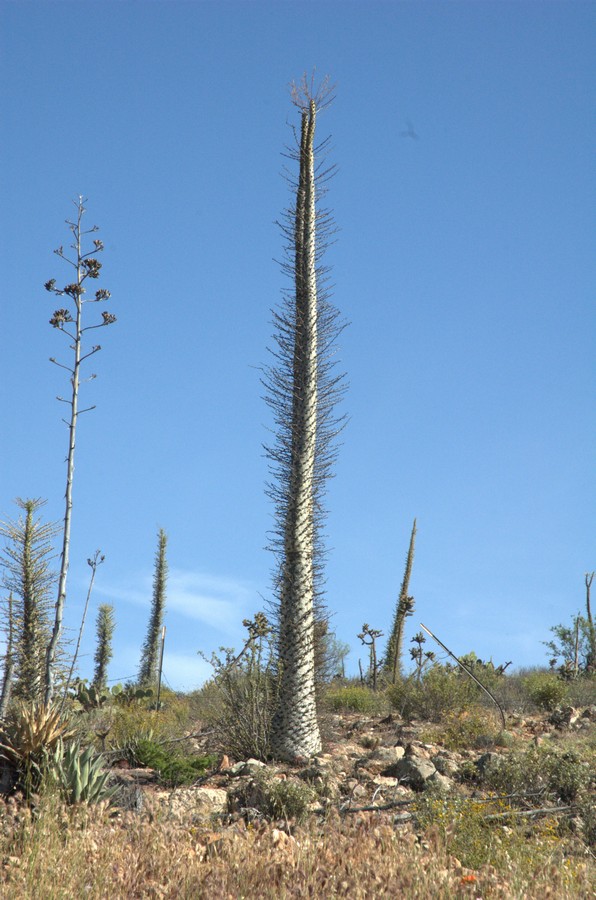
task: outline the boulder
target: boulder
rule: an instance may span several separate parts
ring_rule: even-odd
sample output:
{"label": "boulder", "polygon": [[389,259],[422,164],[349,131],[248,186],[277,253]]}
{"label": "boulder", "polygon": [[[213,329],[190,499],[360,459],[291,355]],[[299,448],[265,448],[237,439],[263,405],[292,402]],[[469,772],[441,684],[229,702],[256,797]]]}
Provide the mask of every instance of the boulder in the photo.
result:
{"label": "boulder", "polygon": [[251,758],[247,760],[237,763],[229,769],[229,774],[234,777],[249,776],[255,776],[261,774],[263,774],[267,767],[266,764],[256,759]]}
{"label": "boulder", "polygon": [[571,706],[558,706],[552,713],[548,721],[557,728],[560,729],[572,726],[577,722],[580,717],[580,714],[578,710]]}
{"label": "boulder", "polygon": [[435,765],[429,760],[414,756],[407,756],[384,769],[381,774],[387,777],[393,777],[397,778],[399,782],[408,786],[417,791],[423,790],[426,781],[437,771]]}
{"label": "boulder", "polygon": [[453,785],[451,779],[437,771],[435,771],[426,781],[424,785],[425,788],[431,787],[441,793],[447,793],[452,789]]}
{"label": "boulder", "polygon": [[171,820],[186,824],[204,824],[210,821],[212,816],[226,812],[228,807],[228,796],[226,790],[201,786],[177,789],[171,792],[157,791],[150,798],[146,797],[147,801],[147,806],[151,806],[155,812],[159,812]]}

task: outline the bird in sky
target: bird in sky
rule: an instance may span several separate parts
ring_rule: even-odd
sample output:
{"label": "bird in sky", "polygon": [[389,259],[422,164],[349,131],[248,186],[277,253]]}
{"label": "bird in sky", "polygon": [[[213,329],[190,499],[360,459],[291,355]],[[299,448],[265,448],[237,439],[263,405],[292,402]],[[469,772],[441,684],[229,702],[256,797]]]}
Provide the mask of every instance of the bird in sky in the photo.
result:
{"label": "bird in sky", "polygon": [[407,130],[401,131],[400,133],[400,137],[405,138],[410,138],[414,140],[419,140],[419,135],[415,130],[411,121],[407,119]]}

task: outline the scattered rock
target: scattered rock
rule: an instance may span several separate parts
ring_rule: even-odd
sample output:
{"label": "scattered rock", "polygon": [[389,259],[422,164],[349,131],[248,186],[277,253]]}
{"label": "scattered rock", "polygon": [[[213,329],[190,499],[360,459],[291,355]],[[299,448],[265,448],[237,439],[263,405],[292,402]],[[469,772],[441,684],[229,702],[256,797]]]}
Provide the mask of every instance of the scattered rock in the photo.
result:
{"label": "scattered rock", "polygon": [[391,776],[397,778],[399,782],[407,785],[413,789],[418,791],[422,790],[427,779],[437,771],[433,763],[429,760],[413,756],[407,756],[383,770],[381,774],[385,776]]}
{"label": "scattered rock", "polygon": [[437,771],[435,771],[424,783],[425,788],[432,786],[434,789],[442,793],[446,793],[452,790],[453,786],[451,779]]}
{"label": "scattered rock", "polygon": [[491,767],[499,764],[500,758],[499,754],[494,752],[487,752],[479,757],[476,761],[475,764],[480,774],[484,775],[487,771]]}
{"label": "scattered rock", "polygon": [[148,768],[133,768],[131,767],[125,768],[118,767],[111,770],[111,783],[116,786],[143,786],[156,784],[159,779],[158,773],[154,769]]}
{"label": "scattered rock", "polygon": [[380,747],[374,750],[368,759],[371,761],[378,761],[388,765],[396,763],[404,757],[405,753],[404,747],[400,746],[394,746],[390,747]]}
{"label": "scattered rock", "polygon": [[207,787],[189,788],[180,788],[170,792],[160,791],[155,792],[150,796],[146,795],[146,806],[153,812],[159,812],[171,820],[183,823],[196,824],[209,822],[212,816],[226,812],[228,808],[228,794],[226,790]]}
{"label": "scattered rock", "polygon": [[368,796],[368,791],[365,785],[358,783],[353,787],[351,794],[354,799],[362,799]]}
{"label": "scattered rock", "polygon": [[560,729],[574,725],[580,717],[580,714],[578,710],[571,706],[559,706],[554,710],[549,718],[549,723]]}
{"label": "scattered rock", "polygon": [[454,776],[457,772],[459,768],[459,762],[451,755],[444,751],[437,754],[432,757],[431,760],[440,774],[446,776]]}
{"label": "scattered rock", "polygon": [[247,760],[237,763],[229,769],[229,774],[234,777],[247,776],[253,776],[260,774],[262,774],[267,767],[266,764],[256,759],[251,758]]}

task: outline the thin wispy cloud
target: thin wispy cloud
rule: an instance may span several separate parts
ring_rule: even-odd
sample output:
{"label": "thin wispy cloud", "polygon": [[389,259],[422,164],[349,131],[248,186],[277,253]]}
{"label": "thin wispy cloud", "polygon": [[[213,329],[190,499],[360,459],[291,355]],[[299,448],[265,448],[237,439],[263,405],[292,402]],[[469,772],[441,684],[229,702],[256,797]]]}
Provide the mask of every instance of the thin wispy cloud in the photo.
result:
{"label": "thin wispy cloud", "polygon": [[213,670],[207,661],[201,658],[198,654],[192,655],[165,652],[163,666],[163,682],[177,690],[192,690],[198,688],[213,675]]}
{"label": "thin wispy cloud", "polygon": [[[207,573],[175,569],[170,571],[167,584],[166,610],[202,623],[225,634],[237,634],[242,621],[260,605],[257,590],[245,582],[225,576],[219,576]],[[149,610],[152,596],[152,577],[149,573],[134,577],[134,583],[128,582],[115,587],[103,585],[96,592],[113,601],[133,604]]]}

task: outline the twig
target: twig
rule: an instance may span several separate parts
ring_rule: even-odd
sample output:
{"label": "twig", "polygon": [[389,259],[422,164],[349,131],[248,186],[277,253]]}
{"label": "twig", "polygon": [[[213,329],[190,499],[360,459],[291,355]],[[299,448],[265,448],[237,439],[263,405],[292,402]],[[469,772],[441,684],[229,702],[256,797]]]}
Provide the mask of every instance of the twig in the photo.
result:
{"label": "twig", "polygon": [[60,707],[60,714],[62,713],[70,686],[78,655],[92,591],[94,583],[97,567],[104,562],[105,557],[100,550],[96,550],[94,556],[88,559],[87,562],[92,571],[84,608],[75,651],[64,690],[62,700]]}
{"label": "twig", "polygon": [[567,805],[569,806],[552,807],[527,810],[516,810],[512,809],[505,812],[491,814],[484,816],[484,820],[495,820],[507,818],[510,816],[529,817],[540,815],[556,815],[578,809],[576,805]]}
{"label": "twig", "polygon": [[[347,806],[343,808],[339,808],[339,813],[355,813],[369,811],[384,811],[390,809],[410,805],[419,801],[420,797],[414,797],[409,799],[389,801],[390,802],[378,806],[374,805],[355,807]],[[541,795],[543,791],[520,793],[515,793],[495,797],[481,798],[466,797],[464,798],[444,798],[446,803],[456,800],[463,800],[470,803],[481,804],[495,803],[506,800],[515,799],[522,799]],[[539,810],[521,811],[511,810],[511,814],[519,814],[523,813],[529,815],[535,812],[542,812]],[[509,815],[509,813],[500,813],[498,814],[485,816],[486,819]],[[313,809],[314,813],[321,814],[328,811],[324,808]],[[555,809],[563,811],[577,807],[556,807]]]}

